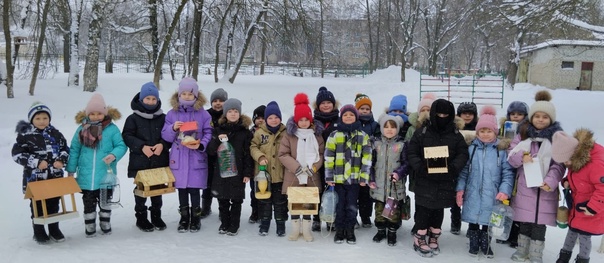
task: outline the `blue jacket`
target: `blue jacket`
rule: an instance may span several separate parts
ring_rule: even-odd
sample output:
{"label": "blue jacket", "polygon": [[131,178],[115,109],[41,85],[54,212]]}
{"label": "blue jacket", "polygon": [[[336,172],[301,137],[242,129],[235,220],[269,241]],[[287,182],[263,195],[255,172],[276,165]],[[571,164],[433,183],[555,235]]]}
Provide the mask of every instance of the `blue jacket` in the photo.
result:
{"label": "blue jacket", "polygon": [[514,183],[514,176],[513,169],[507,161],[507,153],[505,149],[498,149],[499,139],[494,142],[485,144],[476,137],[468,149],[470,157],[465,167],[460,174],[457,185],[457,191],[464,191],[463,200],[463,206],[461,218],[463,222],[485,225],[489,224],[491,212],[494,204],[496,204],[496,195],[500,192],[504,193],[511,197]]}

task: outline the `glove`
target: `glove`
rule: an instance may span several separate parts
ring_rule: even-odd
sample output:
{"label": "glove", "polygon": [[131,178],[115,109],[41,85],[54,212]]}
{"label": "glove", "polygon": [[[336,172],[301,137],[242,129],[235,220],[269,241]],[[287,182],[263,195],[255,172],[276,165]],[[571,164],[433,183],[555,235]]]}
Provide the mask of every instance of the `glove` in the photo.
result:
{"label": "glove", "polygon": [[462,207],[463,203],[463,197],[464,191],[458,191],[456,195],[456,202],[459,207]]}
{"label": "glove", "polygon": [[309,167],[304,167],[300,166],[296,171],[295,175],[297,177],[301,184],[306,184],[308,178],[312,178],[313,174],[308,168]]}

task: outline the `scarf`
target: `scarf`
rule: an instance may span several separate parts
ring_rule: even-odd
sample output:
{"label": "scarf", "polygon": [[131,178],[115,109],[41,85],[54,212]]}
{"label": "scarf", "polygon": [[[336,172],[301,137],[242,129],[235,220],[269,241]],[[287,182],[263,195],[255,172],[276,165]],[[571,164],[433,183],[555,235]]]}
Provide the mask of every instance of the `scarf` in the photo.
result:
{"label": "scarf", "polygon": [[335,109],[332,111],[328,113],[321,112],[320,110],[316,109],[314,111],[314,117],[315,119],[320,121],[324,124],[325,124],[337,121],[337,120],[339,117],[339,110]]}
{"label": "scarf", "polygon": [[343,122],[339,121],[337,126],[336,128],[337,130],[342,132],[349,133],[353,131],[358,130],[361,128],[361,124],[358,120],[351,124],[344,124]]}
{"label": "scarf", "polygon": [[371,114],[369,115],[359,115],[359,120],[360,120],[362,124],[366,124],[371,123],[374,121],[373,115]]}
{"label": "scarf", "polygon": [[319,161],[319,147],[313,129],[297,129],[294,136],[298,137],[297,146],[297,152],[296,159],[302,167],[308,167],[311,171],[313,164]]}
{"label": "scarf", "polygon": [[279,130],[281,126],[281,122],[280,124],[274,127],[270,126],[271,125],[266,124],[267,129],[273,134],[277,134],[277,133]]}
{"label": "scarf", "polygon": [[98,121],[92,122],[87,118],[85,119],[80,132],[79,135],[80,142],[85,146],[95,149],[97,147],[98,143],[102,138],[103,128],[107,126],[111,121],[107,116],[103,121]]}
{"label": "scarf", "polygon": [[551,146],[551,142],[547,139],[543,138],[529,138],[522,141],[515,146],[510,152],[508,156],[508,161],[512,154],[522,151],[523,152],[530,152],[532,142],[536,142],[541,143],[537,154],[538,155],[534,156],[539,158],[539,164],[541,168],[542,178],[545,178],[549,170],[550,165],[552,156]]}
{"label": "scarf", "polygon": [[191,107],[195,104],[196,100],[184,100],[180,98],[178,98],[179,102],[179,105],[184,108],[186,109],[187,107]]}

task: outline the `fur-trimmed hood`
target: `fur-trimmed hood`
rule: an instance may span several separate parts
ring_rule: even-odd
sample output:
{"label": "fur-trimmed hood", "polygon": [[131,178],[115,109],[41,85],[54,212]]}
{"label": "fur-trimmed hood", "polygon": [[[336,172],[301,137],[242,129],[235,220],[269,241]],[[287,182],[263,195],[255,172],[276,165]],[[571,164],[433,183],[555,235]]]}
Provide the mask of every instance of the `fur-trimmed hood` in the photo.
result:
{"label": "fur-trimmed hood", "polygon": [[[110,118],[113,121],[119,120],[122,116],[118,109],[110,106],[107,106],[108,113],[106,116]],[[75,119],[76,123],[79,124],[83,124],[85,119],[87,118],[87,116],[85,110],[81,110],[76,114]]]}
{"label": "fur-trimmed hood", "polygon": [[28,131],[29,130],[35,129],[35,126],[32,124],[24,120],[20,120],[17,124],[15,130],[15,132],[20,133],[24,133]]}
{"label": "fur-trimmed hood", "polygon": [[[195,110],[199,110],[203,108],[204,105],[208,102],[206,97],[205,97],[201,91],[199,91],[197,95],[197,98],[195,103],[193,106]],[[175,111],[177,111],[178,110],[180,105],[178,97],[178,92],[176,92],[171,96],[170,100],[170,104]]]}
{"label": "fur-trimmed hood", "polygon": [[581,169],[591,161],[591,150],[594,148],[595,142],[593,138],[593,133],[591,130],[584,128],[580,128],[574,132],[573,137],[577,139],[579,143],[573,153],[570,160],[572,163],[570,167],[568,167],[570,170],[575,172]]}
{"label": "fur-trimmed hood", "polygon": [[[297,132],[298,127],[293,118],[294,117],[290,117],[286,123],[286,131],[288,135],[295,136],[296,130]],[[323,125],[316,125],[317,120],[314,120],[311,124],[310,129],[314,129],[314,134],[317,135],[321,136],[322,133],[324,129]]]}
{"label": "fur-trimmed hood", "polygon": [[[251,126],[252,122],[252,118],[244,114],[240,114],[240,119],[242,126],[246,128]],[[226,115],[225,117],[224,115],[220,117],[218,121],[218,125],[221,125],[227,123]]]}

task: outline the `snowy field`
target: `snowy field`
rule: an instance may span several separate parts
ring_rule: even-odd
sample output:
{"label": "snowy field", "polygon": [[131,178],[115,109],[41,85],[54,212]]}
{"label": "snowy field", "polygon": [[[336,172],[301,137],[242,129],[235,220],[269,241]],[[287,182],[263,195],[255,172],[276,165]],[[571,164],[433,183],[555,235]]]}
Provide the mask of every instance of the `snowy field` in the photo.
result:
{"label": "snowy field", "polygon": [[[0,96],[0,110],[2,114],[0,125],[0,165],[4,170],[0,187],[0,256],[0,262],[146,262],[415,262],[511,262],[509,258],[514,251],[506,245],[494,244],[495,259],[473,258],[467,255],[467,240],[464,236],[467,224],[462,227],[462,235],[454,236],[449,233],[449,212],[445,213],[440,255],[430,259],[421,258],[412,250],[412,238],[409,232],[414,222],[406,220],[398,231],[398,246],[388,247],[385,241],[378,244],[371,242],[376,228],[357,230],[357,245],[333,244],[333,237],[324,230],[321,234],[314,232],[315,242],[307,243],[301,238],[296,243],[275,235],[275,225],[273,221],[268,237],[258,236],[258,226],[246,223],[250,213],[249,198],[244,201],[241,229],[236,237],[218,234],[218,206],[215,200],[212,209],[214,213],[202,221],[201,231],[196,233],[178,233],[176,229],[179,216],[177,194],[164,195],[163,217],[169,227],[164,231],[142,232],[135,227],[132,179],[126,177],[128,155],[118,163],[118,176],[121,181],[122,208],[115,210],[111,218],[113,231],[111,235],[98,235],[93,238],[85,238],[80,194],[75,195],[81,217],[59,223],[67,241],[40,246],[33,241],[28,200],[24,200],[21,190],[22,167],[12,161],[10,152],[16,136],[14,131],[17,121],[27,119],[28,108],[35,100],[44,102],[53,110],[52,123],[70,141],[77,127],[74,120],[75,113],[84,108],[91,94],[81,91],[81,87],[67,87],[67,74],[62,74],[48,80],[38,80],[34,97],[27,94],[28,80],[16,80],[15,99],[6,99],[4,95]],[[365,93],[372,99],[374,116],[378,117],[388,105],[391,97],[397,94],[404,94],[408,97],[410,110],[415,111],[419,101],[419,73],[407,69],[407,83],[400,83],[400,68],[392,67],[363,78],[306,78],[276,75],[255,76],[239,75],[234,85],[227,82],[213,83],[212,76],[200,76],[200,90],[208,97],[214,89],[221,87],[228,91],[229,97],[241,99],[243,112],[251,117],[254,107],[275,100],[280,104],[284,122],[293,112],[293,96],[299,92],[306,92],[313,101],[320,86],[326,86],[342,104],[353,103],[356,93]],[[600,116],[604,109],[604,92],[594,92],[567,90],[552,90],[553,102],[556,106],[557,119],[565,130],[571,132],[580,127],[587,127],[593,130],[599,143],[604,143],[604,122]],[[119,109],[124,117],[116,123],[121,128],[126,117],[131,114],[130,101],[144,83],[152,79],[152,74],[106,74],[100,73],[98,92],[103,94],[107,103]],[[504,109],[498,109],[499,118],[505,115],[505,108],[511,101],[522,100],[531,105],[536,91],[544,88],[519,83],[514,90],[504,89]],[[554,262],[564,240],[566,230],[548,226],[543,262]],[[177,87],[178,81],[162,80],[160,95],[165,113],[170,109],[168,100]],[[604,263],[604,254],[596,254],[601,237],[594,237],[591,262]]]}

